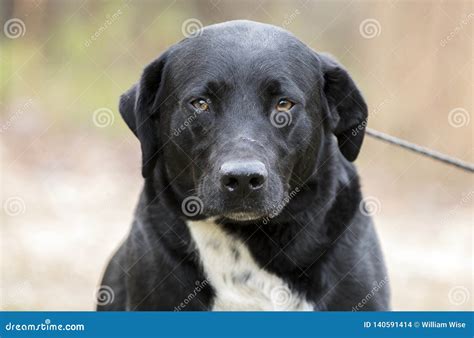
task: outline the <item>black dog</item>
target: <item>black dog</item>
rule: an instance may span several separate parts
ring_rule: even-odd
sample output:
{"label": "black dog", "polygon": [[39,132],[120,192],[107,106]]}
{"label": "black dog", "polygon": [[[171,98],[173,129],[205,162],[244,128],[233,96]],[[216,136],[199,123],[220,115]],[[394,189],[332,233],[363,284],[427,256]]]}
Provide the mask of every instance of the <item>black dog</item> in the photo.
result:
{"label": "black dog", "polygon": [[108,302],[99,297],[98,310],[389,310],[388,281],[377,237],[371,220],[364,208],[356,171],[351,162],[355,160],[362,144],[367,116],[367,106],[352,79],[343,68],[328,56],[317,54],[288,32],[277,27],[246,21],[234,21],[207,27],[173,46],[145,69],[139,82],[121,97],[119,110],[125,121],[140,141],[143,159],[142,170],[145,182],[130,234],[108,265],[102,284],[114,293]]}

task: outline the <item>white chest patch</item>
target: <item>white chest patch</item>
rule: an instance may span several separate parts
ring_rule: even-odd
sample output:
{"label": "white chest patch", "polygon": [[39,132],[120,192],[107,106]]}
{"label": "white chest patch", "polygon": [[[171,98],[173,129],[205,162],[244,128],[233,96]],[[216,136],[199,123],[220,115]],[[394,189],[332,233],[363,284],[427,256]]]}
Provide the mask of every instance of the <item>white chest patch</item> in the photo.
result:
{"label": "white chest patch", "polygon": [[203,221],[189,221],[187,224],[200,255],[203,268],[207,278],[216,291],[216,296],[213,307],[213,311],[312,311],[314,307],[289,287],[287,283],[275,275],[261,268],[252,257],[247,247],[242,241],[227,233],[211,220]]}

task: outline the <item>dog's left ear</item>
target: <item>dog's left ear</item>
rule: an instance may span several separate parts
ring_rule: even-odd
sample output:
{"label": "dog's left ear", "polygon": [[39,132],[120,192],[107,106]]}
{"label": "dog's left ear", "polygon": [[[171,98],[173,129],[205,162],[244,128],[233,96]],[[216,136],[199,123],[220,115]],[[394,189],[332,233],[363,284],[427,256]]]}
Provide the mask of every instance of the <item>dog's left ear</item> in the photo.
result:
{"label": "dog's left ear", "polygon": [[325,54],[318,54],[322,69],[324,82],[323,91],[323,95],[326,99],[327,105],[328,116],[332,130],[338,141],[338,145],[341,152],[347,160],[354,161],[358,156],[364,137],[368,113],[367,105],[361,93],[346,70],[331,57]]}
{"label": "dog's left ear", "polygon": [[162,79],[166,60],[166,52],[161,57],[149,64],[144,70],[139,82],[131,88],[120,97],[119,109],[120,113],[127,124],[140,141],[142,152],[142,174],[145,178],[151,176],[155,167],[159,151],[159,137],[157,127],[155,121],[158,117],[160,104],[159,99],[160,95],[160,91],[163,87]]}

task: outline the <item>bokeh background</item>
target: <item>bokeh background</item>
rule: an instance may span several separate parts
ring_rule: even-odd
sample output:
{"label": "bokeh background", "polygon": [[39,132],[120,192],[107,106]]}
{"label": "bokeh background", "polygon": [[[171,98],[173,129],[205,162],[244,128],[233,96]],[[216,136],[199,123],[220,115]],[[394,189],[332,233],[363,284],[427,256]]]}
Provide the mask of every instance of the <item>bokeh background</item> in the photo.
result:
{"label": "bokeh background", "polygon": [[[1,204],[1,291],[0,308],[12,310],[93,310],[94,294],[107,260],[128,231],[141,183],[139,143],[122,121],[117,109],[118,97],[137,80],[143,67],[163,51],[199,26],[235,19],[251,19],[285,27],[317,51],[329,51],[346,66],[365,95],[370,108],[369,126],[472,162],[473,158],[473,28],[474,14],[472,1],[234,1],[214,0],[192,1],[104,1],[0,0],[0,16]],[[385,255],[392,285],[393,308],[397,310],[472,310],[473,286],[473,210],[474,188],[472,175],[366,137],[361,155],[357,161],[365,195],[370,202]]]}

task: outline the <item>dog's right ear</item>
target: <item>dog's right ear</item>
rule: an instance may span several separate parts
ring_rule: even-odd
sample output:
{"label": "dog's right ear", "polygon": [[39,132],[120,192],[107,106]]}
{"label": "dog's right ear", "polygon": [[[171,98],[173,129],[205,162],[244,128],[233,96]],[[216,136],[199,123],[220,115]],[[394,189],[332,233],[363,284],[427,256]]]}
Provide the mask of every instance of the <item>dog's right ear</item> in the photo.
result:
{"label": "dog's right ear", "polygon": [[145,178],[151,176],[155,167],[159,153],[159,141],[158,128],[156,122],[159,117],[160,95],[162,87],[162,77],[166,61],[166,53],[145,68],[142,74],[140,81],[126,92],[120,98],[119,109],[120,113],[128,126],[140,141],[142,153],[142,174]]}
{"label": "dog's right ear", "polygon": [[[368,112],[366,103],[361,93],[352,78],[344,68],[329,55],[323,53],[317,54],[320,61],[324,79],[324,85],[323,89],[327,104],[329,113],[329,121],[331,122],[334,135],[337,137],[339,148],[341,152],[347,160],[354,161],[358,156],[364,137]],[[357,132],[353,133],[355,128],[357,128]]]}

